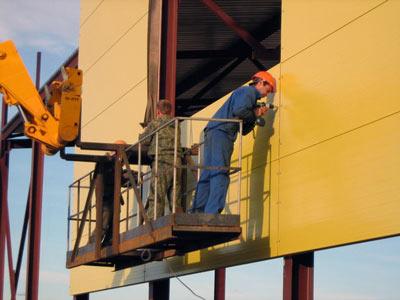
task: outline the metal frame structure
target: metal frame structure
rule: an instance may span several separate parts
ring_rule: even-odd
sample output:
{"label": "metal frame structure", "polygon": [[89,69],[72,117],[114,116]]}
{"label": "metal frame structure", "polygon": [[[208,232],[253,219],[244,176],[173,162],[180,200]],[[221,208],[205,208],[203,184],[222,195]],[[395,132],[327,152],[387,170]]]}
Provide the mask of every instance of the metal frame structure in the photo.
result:
{"label": "metal frame structure", "polygon": [[[0,160],[1,182],[0,246],[0,300],[3,300],[4,282],[5,252],[7,248],[11,298],[15,300],[26,236],[29,227],[26,299],[38,299],[38,283],[40,248],[41,205],[43,177],[43,156],[37,144],[33,144],[28,139],[12,139],[21,135],[21,129],[23,121],[19,113],[7,122],[7,107],[3,102],[2,107],[1,132],[1,153]],[[240,37],[241,42],[225,50],[193,51],[177,51],[178,18],[179,0],[166,1],[163,10],[163,33],[160,60],[160,68],[158,87],[161,96],[170,99],[173,104],[174,116],[177,110],[182,116],[182,103],[186,107],[197,106],[191,113],[200,108],[194,99],[200,98],[233,70],[245,59],[250,59],[257,68],[266,68],[258,59],[268,57],[278,58],[280,53],[279,49],[270,50],[265,48],[259,41],[278,29],[280,25],[280,16],[271,19],[264,25],[262,33],[255,32],[251,34],[243,28],[219,6],[213,0],[199,0],[228,27]],[[11,249],[11,237],[7,194],[8,188],[9,154],[12,149],[32,147],[32,167],[31,180],[16,268],[13,267],[13,257]],[[294,299],[309,300],[313,299],[313,252],[307,254],[297,255],[285,258],[284,277],[284,300]],[[176,75],[177,65],[177,59],[196,58],[200,57],[231,57],[230,63],[223,62],[209,66],[204,66],[201,76],[189,76],[184,80],[177,83]],[[191,99],[177,103],[176,97],[192,87],[207,76],[215,72],[217,68],[226,68],[213,78]],[[169,279],[149,283],[149,299],[169,299]],[[225,298],[225,268],[215,270],[215,299],[221,300]],[[63,65],[77,68],[78,60],[78,50]],[[40,54],[38,54],[36,83],[38,88],[40,77]],[[74,295],[74,299],[81,300],[89,299],[89,294]],[[201,103],[203,107],[213,102],[214,99],[203,98]],[[48,82],[61,78],[61,72],[55,72]],[[40,94],[44,99],[44,92],[41,88]],[[86,157],[88,162],[93,158]],[[71,157],[64,154],[66,159]]]}
{"label": "metal frame structure", "polygon": [[[1,139],[0,171],[1,173],[1,205],[0,228],[0,300],[3,300],[4,284],[5,251],[7,250],[9,278],[11,299],[16,299],[16,294],[18,286],[20,271],[24,252],[26,236],[28,232],[26,285],[25,294],[26,299],[33,300],[39,299],[38,298],[41,228],[42,203],[44,163],[44,157],[40,148],[40,144],[24,138],[15,138],[21,136],[23,131],[23,120],[21,115],[17,114],[7,122],[8,112],[8,107],[2,100]],[[11,150],[20,148],[32,148],[32,156],[30,185],[28,193],[25,213],[16,264],[14,269],[13,254],[11,247],[10,217],[8,205],[8,195],[9,155]],[[78,61],[78,51],[76,51],[65,61],[64,66],[73,67],[77,67]],[[41,54],[39,51],[37,55],[36,72],[36,88],[39,89],[40,84]],[[45,85],[55,80],[61,80],[62,75],[60,70],[52,75]],[[44,87],[39,90],[42,99],[44,99]]]}

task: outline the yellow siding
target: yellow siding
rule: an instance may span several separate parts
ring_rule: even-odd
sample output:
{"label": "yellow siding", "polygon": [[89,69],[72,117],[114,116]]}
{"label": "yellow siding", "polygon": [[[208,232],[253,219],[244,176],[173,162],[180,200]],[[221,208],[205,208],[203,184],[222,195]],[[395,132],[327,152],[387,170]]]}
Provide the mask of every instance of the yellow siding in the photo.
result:
{"label": "yellow siding", "polygon": [[[166,262],[156,262],[114,273],[104,268],[87,267],[75,269],[71,272],[71,292],[75,294],[152,280],[169,276],[171,270],[177,275],[197,272],[224,266],[235,265],[315,249],[400,234],[400,181],[398,174],[400,167],[400,93],[396,85],[400,76],[400,20],[396,14],[400,9],[400,0],[383,1],[362,0],[342,1],[313,1],[283,0],[282,37],[282,63],[270,70],[279,80],[279,88],[274,100],[280,107],[276,114],[269,113],[266,118],[268,125],[243,138],[243,167],[241,197],[241,222],[243,233],[241,240],[170,259]],[[109,141],[120,137],[134,142],[139,131],[138,123],[143,119],[146,94],[146,81],[135,86],[146,74],[146,42],[147,18],[139,20],[143,14],[138,7],[134,11],[136,21],[124,12],[120,12],[123,20],[116,20],[118,31],[112,34],[95,30],[105,25],[105,16],[119,18],[117,6],[106,0],[107,11],[102,11],[100,6],[84,26],[81,33],[80,62],[84,69],[99,61],[86,72],[84,102],[84,140]],[[233,177],[228,197],[229,210],[237,210],[237,178]],[[182,128],[182,133],[193,132],[194,140],[182,139],[186,145],[197,141],[202,127],[187,123]],[[201,117],[211,117],[229,95],[195,115]],[[93,117],[118,99],[118,101],[92,122]],[[133,31],[118,39],[135,22]],[[78,166],[77,175],[89,167]],[[236,164],[237,146],[232,161]]]}
{"label": "yellow siding", "polygon": [[111,142],[116,139],[123,139],[132,142],[138,137],[132,133],[139,132],[145,109],[147,89],[147,19],[148,1],[127,1],[119,0],[102,2],[80,30],[80,42],[79,63],[84,72],[84,83],[83,96],[85,100],[83,104],[82,115],[82,139],[106,142]]}
{"label": "yellow siding", "polygon": [[377,6],[388,0],[352,0],[348,1],[344,0],[337,1],[321,0],[284,0],[282,3],[282,18],[285,28],[281,27],[285,32],[281,38],[281,51],[282,61],[286,60],[293,55],[306,48],[311,46],[330,34],[334,34],[350,23],[355,21],[367,14]]}
{"label": "yellow siding", "polygon": [[[398,155],[400,149],[398,132],[400,107],[397,83],[400,74],[398,54],[400,50],[400,24],[397,14],[400,8],[400,1],[387,1],[356,20],[309,48],[296,54],[281,64],[281,81],[282,97],[280,138],[279,221],[279,238],[278,253],[284,254],[325,247],[399,233],[400,219],[396,217],[400,210],[399,202],[400,182],[396,173],[400,166]],[[283,36],[288,40],[295,40],[299,32],[285,30],[296,27],[295,20],[283,18]],[[299,2],[293,1],[299,12],[305,13],[304,19],[314,20],[314,10],[299,9]],[[285,2],[288,7],[292,2]]]}

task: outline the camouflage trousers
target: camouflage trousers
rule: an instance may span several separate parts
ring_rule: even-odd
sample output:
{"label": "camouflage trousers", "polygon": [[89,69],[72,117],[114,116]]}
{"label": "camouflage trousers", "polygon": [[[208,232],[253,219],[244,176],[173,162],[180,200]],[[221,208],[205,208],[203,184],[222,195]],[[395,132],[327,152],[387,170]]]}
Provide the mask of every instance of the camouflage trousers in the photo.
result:
{"label": "camouflage trousers", "polygon": [[[173,161],[174,161],[173,156],[160,156],[158,160],[157,193],[157,212],[156,214],[157,218],[164,215],[165,208],[165,204],[168,203],[170,212],[172,212],[173,202],[173,176],[174,172]],[[149,195],[147,199],[146,210],[147,215],[149,219],[154,219],[155,195],[156,180],[155,179],[156,162],[153,160],[152,167],[152,176]],[[176,198],[175,206],[176,212],[182,211],[181,204],[181,173],[182,173],[180,168],[176,168]],[[180,157],[177,161],[177,166],[180,167],[182,163]]]}

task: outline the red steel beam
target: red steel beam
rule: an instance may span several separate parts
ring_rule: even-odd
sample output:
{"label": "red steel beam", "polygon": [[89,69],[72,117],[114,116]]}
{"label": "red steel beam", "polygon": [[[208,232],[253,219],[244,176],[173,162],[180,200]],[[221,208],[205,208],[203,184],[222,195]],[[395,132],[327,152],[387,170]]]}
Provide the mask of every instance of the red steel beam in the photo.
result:
{"label": "red steel beam", "polygon": [[166,84],[166,89],[165,94],[167,99],[171,101],[172,107],[172,116],[175,116],[176,96],[176,70],[177,48],[177,37],[178,15],[178,0],[170,0],[163,2],[168,5],[167,16],[167,31],[166,54],[166,69],[164,81]]}
{"label": "red steel beam", "polygon": [[218,5],[212,0],[201,0],[206,7],[218,17],[230,28],[244,41],[255,51],[257,57],[268,58],[269,53],[265,47],[258,41],[247,31],[242,27],[230,16]]}
{"label": "red steel beam", "polygon": [[220,268],[215,270],[214,279],[214,300],[225,300],[225,287],[226,273],[226,269],[224,268]]}
{"label": "red steel beam", "polygon": [[87,293],[83,294],[75,295],[73,297],[74,300],[89,300],[89,294]]}
{"label": "red steel beam", "polygon": [[[5,207],[8,200],[7,198],[8,178],[8,168],[9,156],[8,151],[9,150],[5,149],[6,145],[6,141],[2,133],[1,135],[0,144],[2,157],[0,159],[0,182],[1,186],[0,197],[1,197],[0,202],[0,257],[0,300],[3,300],[4,278],[4,270],[5,248],[6,239],[5,220]],[[7,122],[8,106],[2,100],[1,126],[2,129]]]}
{"label": "red steel beam", "polygon": [[149,282],[149,300],[169,300],[170,290],[170,280],[168,279],[164,279],[160,280]]}
{"label": "red steel beam", "polygon": [[16,298],[15,277],[15,272],[13,268],[13,260],[11,244],[11,239],[10,226],[9,219],[8,204],[6,200],[4,207],[4,222],[3,220],[5,234],[5,238],[7,246],[8,267],[9,269],[9,280],[10,286],[11,300],[15,300]]}
{"label": "red steel beam", "polygon": [[313,280],[314,258],[314,252],[308,252],[308,253],[286,257],[284,259],[283,289],[283,300],[313,300]]}
{"label": "red steel beam", "polygon": [[17,291],[18,287],[18,284],[23,255],[25,247],[26,235],[28,227],[29,209],[29,196],[30,186],[28,192],[26,207],[25,210],[24,221],[22,229],[20,241],[18,254],[15,272],[15,288]]}
{"label": "red steel beam", "polygon": [[[41,150],[40,143],[35,141],[36,142],[32,142],[32,156],[31,179],[30,199],[29,222],[29,238],[28,247],[27,270],[26,300],[38,300],[38,294],[39,271],[40,255],[41,225],[42,202],[43,184],[44,155]],[[37,52],[36,84],[37,88],[40,84],[41,53]]]}

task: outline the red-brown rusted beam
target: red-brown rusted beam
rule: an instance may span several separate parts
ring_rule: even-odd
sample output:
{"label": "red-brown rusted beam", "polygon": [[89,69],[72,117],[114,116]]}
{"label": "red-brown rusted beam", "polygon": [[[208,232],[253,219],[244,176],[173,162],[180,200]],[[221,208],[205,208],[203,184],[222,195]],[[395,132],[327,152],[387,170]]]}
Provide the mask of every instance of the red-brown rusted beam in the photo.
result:
{"label": "red-brown rusted beam", "polygon": [[16,298],[15,277],[15,272],[13,268],[13,260],[11,244],[11,237],[10,228],[9,217],[8,204],[6,200],[4,207],[4,213],[3,211],[4,220],[5,238],[7,246],[8,270],[9,268],[9,277],[11,300],[15,300]]}
{"label": "red-brown rusted beam", "polygon": [[170,290],[170,280],[168,279],[164,279],[160,280],[149,282],[149,300],[169,300]]}
{"label": "red-brown rusted beam", "polygon": [[218,268],[220,269],[216,269],[214,275],[214,300],[225,300],[225,287],[226,273],[226,269],[224,268]]}
{"label": "red-brown rusted beam", "polygon": [[[0,188],[1,186],[0,195],[0,232],[0,300],[3,300],[4,278],[4,270],[5,248],[6,239],[5,236],[5,218],[4,214],[5,210],[5,204],[7,203],[8,177],[8,165],[9,157],[8,150],[4,149],[6,144],[3,134],[1,133],[0,146],[4,151],[0,151],[2,156],[0,158]],[[7,122],[8,106],[2,100],[1,126],[2,129]]]}
{"label": "red-brown rusted beam", "polygon": [[206,7],[218,17],[230,28],[244,41],[255,51],[256,57],[267,58],[269,53],[265,47],[247,31],[242,27],[230,16],[218,5],[212,0],[201,0]]}
{"label": "red-brown rusted beam", "polygon": [[167,99],[171,101],[172,105],[172,116],[175,116],[176,96],[176,70],[177,48],[177,37],[178,15],[178,0],[168,0],[170,1],[165,1],[165,5],[168,5],[167,16],[167,31],[166,54],[166,69],[164,81],[166,84],[166,89],[165,94]]}
{"label": "red-brown rusted beam", "polygon": [[87,293],[83,294],[75,295],[73,297],[74,300],[89,300],[89,294]]}
{"label": "red-brown rusted beam", "polygon": [[283,300],[313,300],[313,278],[314,256],[314,252],[310,252],[304,254],[296,255],[284,258],[283,290]]}
{"label": "red-brown rusted beam", "polygon": [[[40,254],[41,228],[42,199],[43,187],[44,156],[39,142],[33,142],[32,147],[31,183],[30,196],[29,225],[29,229],[28,252],[27,261],[26,300],[38,300],[38,294],[39,274]],[[37,53],[36,84],[37,89],[40,84],[41,53]]]}
{"label": "red-brown rusted beam", "polygon": [[22,264],[23,255],[25,247],[26,235],[28,227],[29,209],[29,195],[30,187],[29,187],[26,206],[25,210],[24,221],[21,234],[19,248],[16,266],[15,273],[15,288],[17,291],[18,287],[18,284],[21,266]]}
{"label": "red-brown rusted beam", "polygon": [[1,200],[0,223],[0,300],[3,299],[4,279],[5,253],[6,239],[6,222],[9,222],[6,219],[7,197],[8,175],[8,153],[4,153],[4,155],[1,159],[0,163],[1,185]]}

